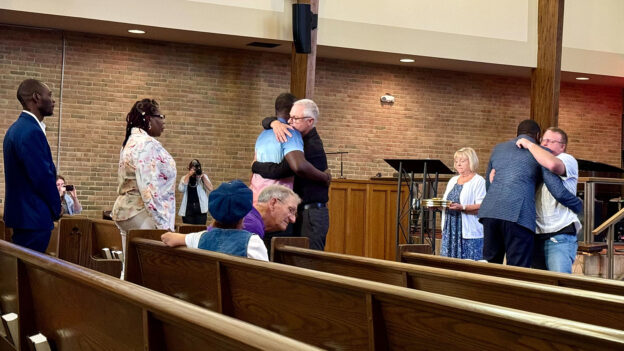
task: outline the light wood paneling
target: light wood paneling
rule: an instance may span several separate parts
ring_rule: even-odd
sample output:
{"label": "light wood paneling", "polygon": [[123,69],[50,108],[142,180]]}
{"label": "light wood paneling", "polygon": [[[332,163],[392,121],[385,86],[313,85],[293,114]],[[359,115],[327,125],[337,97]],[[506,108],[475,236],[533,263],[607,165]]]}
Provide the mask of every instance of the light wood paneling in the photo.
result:
{"label": "light wood paneling", "polygon": [[[337,179],[332,181],[329,204],[330,218],[330,226],[327,239],[326,251],[340,253],[384,259],[395,260],[396,205],[397,185],[394,181],[380,180],[355,180]],[[407,196],[407,188],[405,188],[403,196]],[[407,217],[403,223],[407,228]]]}

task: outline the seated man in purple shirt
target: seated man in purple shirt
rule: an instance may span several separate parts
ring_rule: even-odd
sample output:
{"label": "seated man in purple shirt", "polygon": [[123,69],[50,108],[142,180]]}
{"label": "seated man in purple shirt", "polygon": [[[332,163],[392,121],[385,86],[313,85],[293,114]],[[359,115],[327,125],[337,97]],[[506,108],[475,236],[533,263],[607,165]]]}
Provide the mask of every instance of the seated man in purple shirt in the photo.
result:
{"label": "seated man in purple shirt", "polygon": [[[298,195],[288,188],[281,185],[269,185],[260,192],[257,202],[243,219],[243,229],[251,233],[256,234],[263,238],[265,232],[284,231],[289,223],[295,223],[297,210],[297,207],[301,201]],[[185,245],[189,247],[194,247],[193,243],[200,239],[203,232],[191,233],[187,235],[178,233],[167,233],[172,240],[179,245]],[[212,226],[208,226],[208,231],[212,230]]]}

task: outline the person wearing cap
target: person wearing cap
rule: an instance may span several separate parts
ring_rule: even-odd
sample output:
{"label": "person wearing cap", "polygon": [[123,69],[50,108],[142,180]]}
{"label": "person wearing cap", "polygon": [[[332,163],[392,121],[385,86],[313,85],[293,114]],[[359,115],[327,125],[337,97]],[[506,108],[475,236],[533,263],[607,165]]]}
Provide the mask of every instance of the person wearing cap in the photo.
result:
{"label": "person wearing cap", "polygon": [[169,232],[162,235],[161,239],[168,247],[183,246],[202,249],[261,260],[268,261],[267,249],[259,236],[242,229],[244,217],[252,210],[253,195],[251,190],[239,180],[225,182],[209,194],[209,211],[214,219],[211,230],[187,235]]}

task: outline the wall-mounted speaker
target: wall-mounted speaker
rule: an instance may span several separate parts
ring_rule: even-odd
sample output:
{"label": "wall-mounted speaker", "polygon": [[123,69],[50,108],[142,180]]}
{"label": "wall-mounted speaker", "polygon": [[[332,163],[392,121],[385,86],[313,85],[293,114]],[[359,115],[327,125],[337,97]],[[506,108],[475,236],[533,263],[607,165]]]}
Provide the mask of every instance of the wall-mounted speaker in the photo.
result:
{"label": "wall-mounted speaker", "polygon": [[296,53],[303,53],[307,54],[311,53],[311,31],[313,28],[313,18],[316,17],[312,15],[310,4],[292,4],[292,14],[293,36],[293,40],[295,47]]}

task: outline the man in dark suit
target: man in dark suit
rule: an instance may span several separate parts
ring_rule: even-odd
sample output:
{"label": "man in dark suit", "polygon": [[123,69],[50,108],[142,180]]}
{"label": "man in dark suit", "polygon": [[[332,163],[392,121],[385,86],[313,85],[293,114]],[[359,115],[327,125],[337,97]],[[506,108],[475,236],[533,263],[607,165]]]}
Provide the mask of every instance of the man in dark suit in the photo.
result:
{"label": "man in dark suit", "polygon": [[[493,150],[486,173],[486,186],[488,190],[479,210],[479,218],[484,227],[484,241],[483,256],[485,260],[495,263],[502,263],[505,256],[509,265],[530,267],[536,221],[535,196],[537,186],[543,182],[556,200],[576,213],[580,213],[582,209],[582,202],[567,190],[558,176],[543,168],[535,159],[528,150],[517,147],[516,142],[519,138],[523,137],[535,143],[539,139],[540,131],[539,125],[535,121],[525,120],[519,124],[517,131],[517,138],[497,145]],[[492,170],[496,171],[492,182],[489,175]]]}
{"label": "man in dark suit", "polygon": [[55,184],[56,172],[51,153],[45,133],[44,117],[53,115],[55,102],[52,97],[52,93],[46,85],[36,79],[27,79],[20,84],[17,91],[17,97],[24,109],[16,121],[8,130],[5,136],[3,145],[5,180],[5,196],[4,219],[6,226],[13,229],[12,241],[16,244],[44,253],[50,239],[53,222],[60,217],[61,209],[61,203],[59,194]]}

